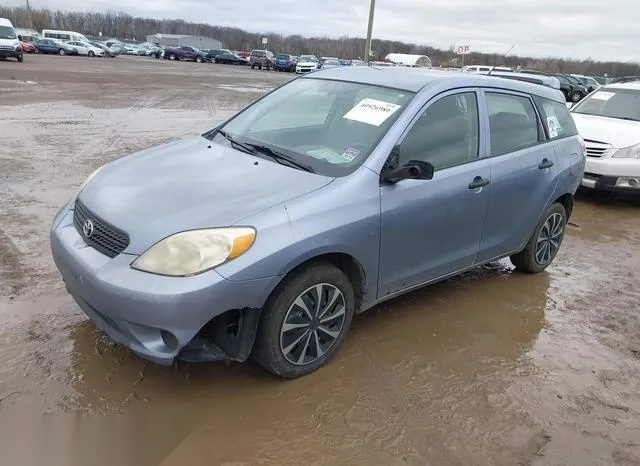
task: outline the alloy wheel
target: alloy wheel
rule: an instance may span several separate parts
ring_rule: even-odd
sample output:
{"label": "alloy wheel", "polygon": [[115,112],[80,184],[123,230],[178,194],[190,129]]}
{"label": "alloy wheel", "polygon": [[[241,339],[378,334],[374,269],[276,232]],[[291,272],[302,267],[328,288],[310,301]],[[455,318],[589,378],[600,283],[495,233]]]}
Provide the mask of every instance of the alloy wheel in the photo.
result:
{"label": "alloy wheel", "polygon": [[563,215],[554,212],[547,220],[540,231],[535,248],[535,259],[538,264],[545,265],[551,262],[555,256],[559,248],[563,237],[565,227]]}
{"label": "alloy wheel", "polygon": [[292,364],[300,366],[311,364],[326,354],[340,336],[344,326],[346,314],[344,294],[335,286],[327,283],[322,283],[313,286],[302,292],[294,301],[286,313],[280,332],[280,349],[286,360]]}

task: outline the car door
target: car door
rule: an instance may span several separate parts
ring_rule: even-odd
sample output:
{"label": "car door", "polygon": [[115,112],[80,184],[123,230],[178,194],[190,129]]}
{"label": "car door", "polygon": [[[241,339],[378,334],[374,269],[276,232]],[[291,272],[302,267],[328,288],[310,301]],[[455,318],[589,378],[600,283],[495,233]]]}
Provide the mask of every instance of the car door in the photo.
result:
{"label": "car door", "polygon": [[416,117],[405,132],[386,164],[401,166],[414,159],[431,163],[435,169],[432,180],[403,180],[394,184],[381,184],[381,235],[378,298],[460,271],[473,265],[476,259],[489,197],[490,185],[490,160],[483,158],[483,133],[486,129],[478,102],[478,90],[472,89],[442,94],[427,104]]}
{"label": "car door", "polygon": [[489,149],[491,165],[491,191],[488,210],[480,248],[479,261],[483,262],[516,252],[523,247],[531,235],[540,217],[550,202],[557,182],[557,160],[552,145],[547,142],[538,112],[530,95],[498,90],[485,90],[484,94],[489,124]]}

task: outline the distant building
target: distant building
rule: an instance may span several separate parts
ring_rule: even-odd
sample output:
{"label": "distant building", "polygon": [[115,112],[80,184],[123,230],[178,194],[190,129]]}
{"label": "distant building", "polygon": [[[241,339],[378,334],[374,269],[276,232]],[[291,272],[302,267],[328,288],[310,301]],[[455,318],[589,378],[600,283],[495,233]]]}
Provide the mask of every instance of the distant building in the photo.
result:
{"label": "distant building", "polygon": [[177,47],[185,45],[200,49],[218,49],[222,48],[222,42],[218,40],[209,37],[185,35],[165,34],[153,34],[146,37],[147,42],[153,44],[157,44],[162,46]]}
{"label": "distant building", "polygon": [[430,58],[426,56],[422,55],[410,54],[403,54],[391,53],[386,56],[385,60],[393,63],[398,65],[410,67],[424,67],[431,68],[432,64]]}

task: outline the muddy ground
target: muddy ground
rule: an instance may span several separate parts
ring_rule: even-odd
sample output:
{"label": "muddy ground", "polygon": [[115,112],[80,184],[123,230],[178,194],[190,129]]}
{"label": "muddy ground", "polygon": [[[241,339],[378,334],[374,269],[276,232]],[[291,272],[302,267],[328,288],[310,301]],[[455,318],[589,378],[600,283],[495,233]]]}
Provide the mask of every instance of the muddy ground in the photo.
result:
{"label": "muddy ground", "polygon": [[530,276],[513,272],[508,262],[499,263],[388,302],[356,318],[345,346],[325,368],[309,377],[287,382],[273,378],[255,364],[153,366],[111,343],[94,328],[64,290],[49,253],[48,230],[52,217],[93,169],[124,154],[176,138],[198,135],[292,75],[228,66],[168,62],[144,58],[90,59],[66,57],[27,56],[24,63],[0,62],[0,463],[7,466],[54,465],[354,464],[471,465],[640,465],[640,203],[604,195],[583,195],[577,200],[572,225],[559,256],[546,273]]}

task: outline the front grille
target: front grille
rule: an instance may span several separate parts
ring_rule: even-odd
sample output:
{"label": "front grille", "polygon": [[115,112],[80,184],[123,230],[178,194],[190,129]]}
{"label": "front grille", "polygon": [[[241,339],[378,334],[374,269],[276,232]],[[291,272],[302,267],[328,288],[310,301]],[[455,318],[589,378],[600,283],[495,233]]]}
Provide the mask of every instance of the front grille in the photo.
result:
{"label": "front grille", "polygon": [[[112,258],[124,251],[129,244],[129,236],[121,230],[112,226],[94,214],[89,210],[78,200],[76,200],[74,210],[73,221],[78,232],[87,245],[91,246],[102,253]],[[90,235],[85,234],[85,224],[90,221],[93,228]]]}
{"label": "front grille", "polygon": [[610,148],[611,150],[611,145],[606,143],[595,141],[590,140],[586,140],[586,146],[587,156],[599,158],[603,156]]}
{"label": "front grille", "polygon": [[6,50],[13,51],[14,49],[14,47],[8,46],[0,46],[0,50]]}

